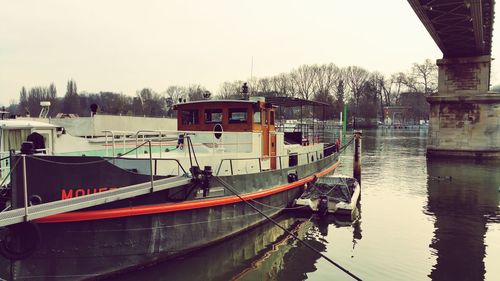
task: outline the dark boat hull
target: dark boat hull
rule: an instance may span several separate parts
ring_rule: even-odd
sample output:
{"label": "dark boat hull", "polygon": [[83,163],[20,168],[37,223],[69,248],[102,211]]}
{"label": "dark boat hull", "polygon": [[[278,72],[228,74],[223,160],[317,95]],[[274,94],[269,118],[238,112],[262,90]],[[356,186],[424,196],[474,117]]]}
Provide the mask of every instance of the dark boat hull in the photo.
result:
{"label": "dark boat hull", "polygon": [[[178,256],[225,239],[265,221],[264,217],[251,207],[226,189],[223,195],[204,198],[193,198],[185,202],[159,204],[156,199],[149,199],[160,196],[155,193],[127,202],[125,207],[112,203],[111,210],[128,210],[130,215],[109,216],[105,219],[99,215],[109,215],[110,207],[103,205],[93,209],[70,213],[38,220],[36,224],[39,232],[41,242],[35,252],[24,260],[10,261],[9,272],[5,277],[10,279],[67,280],[94,279],[131,269],[135,267]],[[323,159],[303,166],[254,174],[220,177],[248,200],[251,204],[269,216],[275,216],[288,206],[301,194],[304,183],[313,180],[315,174],[320,176],[334,170],[338,164],[336,154]],[[295,172],[299,177],[297,182],[289,183],[288,173]],[[213,178],[211,184],[213,189],[222,188]],[[138,205],[138,202],[155,202],[149,205]],[[140,214],[134,213],[139,209],[148,211]]]}
{"label": "dark boat hull", "polygon": [[[128,217],[106,220],[74,222],[70,223],[38,224],[42,242],[34,255],[24,260],[13,262],[14,279],[32,278],[66,280],[83,279],[102,276],[129,268],[180,255],[185,253],[214,243],[251,227],[265,220],[263,216],[241,201],[241,203],[161,214]],[[261,203],[276,207],[277,209],[261,208],[268,216],[273,216],[279,213],[285,202],[291,202],[300,192],[298,187],[257,201]]]}

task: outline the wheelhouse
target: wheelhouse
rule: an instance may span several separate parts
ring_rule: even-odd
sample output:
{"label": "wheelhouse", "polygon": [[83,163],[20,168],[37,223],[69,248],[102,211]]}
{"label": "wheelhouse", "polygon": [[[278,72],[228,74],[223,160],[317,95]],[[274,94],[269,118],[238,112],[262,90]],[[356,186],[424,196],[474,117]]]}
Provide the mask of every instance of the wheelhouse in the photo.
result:
{"label": "wheelhouse", "polygon": [[175,105],[174,107],[178,112],[178,131],[205,131],[222,130],[226,132],[261,132],[264,130],[275,131],[275,113],[276,107],[262,100],[251,101],[245,100],[235,100],[211,101],[197,101]]}

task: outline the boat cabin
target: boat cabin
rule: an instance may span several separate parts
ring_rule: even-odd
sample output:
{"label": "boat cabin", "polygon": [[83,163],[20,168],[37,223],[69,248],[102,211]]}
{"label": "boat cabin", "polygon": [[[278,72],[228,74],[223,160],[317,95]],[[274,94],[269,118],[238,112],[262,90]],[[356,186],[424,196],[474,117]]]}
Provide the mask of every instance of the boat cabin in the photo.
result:
{"label": "boat cabin", "polygon": [[[275,128],[275,113],[276,107],[260,98],[259,100],[209,100],[199,101],[177,104],[174,107],[177,111],[178,130],[190,132],[203,131],[214,133],[215,138],[220,139],[223,133],[229,137],[238,133],[249,133],[258,138],[261,144],[259,157],[270,157],[270,165],[272,169],[276,169],[277,135]],[[240,149],[240,153],[243,145],[239,145],[240,148],[233,149],[233,151]]]}
{"label": "boat cabin", "polygon": [[254,101],[242,100],[210,100],[208,101],[197,101],[175,105],[174,109],[178,110],[178,117],[177,119],[179,131],[207,131],[222,130],[225,132],[250,132],[275,131],[275,107],[261,100]]}
{"label": "boat cabin", "polygon": [[22,142],[26,141],[30,135],[36,133],[39,138],[42,137],[38,142],[35,148],[40,151],[44,151],[50,154],[52,153],[53,145],[53,140],[58,133],[62,132],[62,128],[51,124],[32,120],[9,119],[5,120],[0,120],[0,153],[7,155],[9,150],[19,150],[21,146]]}

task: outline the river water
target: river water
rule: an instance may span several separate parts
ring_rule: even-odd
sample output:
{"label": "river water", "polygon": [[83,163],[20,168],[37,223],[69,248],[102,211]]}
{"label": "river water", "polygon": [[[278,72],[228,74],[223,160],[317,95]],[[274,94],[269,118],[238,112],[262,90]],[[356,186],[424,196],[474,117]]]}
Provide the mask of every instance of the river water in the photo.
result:
{"label": "river water", "polygon": [[[362,198],[360,203],[361,219],[353,224],[332,219],[325,221],[314,216],[286,213],[277,218],[278,222],[333,260],[364,280],[500,280],[500,162],[465,160],[427,160],[425,154],[427,135],[424,131],[379,130],[363,131],[362,150]],[[243,234],[176,260],[165,262],[114,278],[116,280],[348,280],[353,280],[316,253],[294,240],[273,224],[266,223]],[[352,147],[342,156],[343,164],[337,172],[352,175]]]}

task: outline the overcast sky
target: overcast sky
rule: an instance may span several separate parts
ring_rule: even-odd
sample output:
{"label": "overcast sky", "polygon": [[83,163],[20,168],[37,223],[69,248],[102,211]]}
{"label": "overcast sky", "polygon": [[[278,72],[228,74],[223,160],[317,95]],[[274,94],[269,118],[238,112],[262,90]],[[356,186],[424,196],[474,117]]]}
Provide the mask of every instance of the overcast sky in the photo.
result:
{"label": "overcast sky", "polygon": [[[13,98],[17,101],[21,87],[47,86],[54,81],[60,96],[64,96],[67,79],[75,79],[79,92],[115,91],[133,96],[138,89],[149,87],[160,93],[172,85],[201,84],[215,94],[224,81],[245,80],[250,78],[252,56],[254,77],[270,76],[289,71],[303,64],[317,64],[334,63],[339,66],[358,65],[370,71],[377,70],[385,74],[408,70],[413,62],[422,62],[427,58],[434,60],[443,56],[407,2],[403,0],[361,0],[351,1],[329,0],[247,0],[215,0],[201,1],[179,0],[147,1],[71,0],[49,1],[0,0],[0,104],[8,104]],[[492,83],[497,84],[500,77],[494,60]],[[497,44],[493,41],[493,58],[496,54]],[[493,39],[499,38],[496,27]]]}

